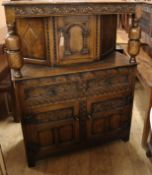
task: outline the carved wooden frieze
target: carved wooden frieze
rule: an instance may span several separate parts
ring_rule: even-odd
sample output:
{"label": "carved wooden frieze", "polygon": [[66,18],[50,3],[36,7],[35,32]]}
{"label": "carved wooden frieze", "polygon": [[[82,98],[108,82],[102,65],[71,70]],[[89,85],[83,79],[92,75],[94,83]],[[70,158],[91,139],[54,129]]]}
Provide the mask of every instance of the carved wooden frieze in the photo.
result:
{"label": "carved wooden frieze", "polygon": [[25,81],[24,85],[25,89],[25,99],[27,103],[28,106],[33,106],[47,104],[57,103],[63,101],[67,101],[75,99],[79,99],[83,98],[87,96],[91,96],[104,95],[110,93],[124,92],[129,92],[130,90],[129,73],[128,68],[125,68],[121,69],[121,68],[116,70],[112,69],[113,70],[97,71],[89,72],[70,75],[66,75],[60,76],[60,81],[59,81],[58,77],[52,77],[35,80],[29,80]]}
{"label": "carved wooden frieze", "polygon": [[83,97],[84,95],[83,88],[82,90],[83,86],[80,82],[72,82],[70,83],[60,84],[49,86],[45,86],[34,88],[26,89],[25,92],[25,99],[27,102],[27,103],[29,106],[38,105],[52,103],[56,103],[62,101],[76,99],[80,97]]}
{"label": "carved wooden frieze", "polygon": [[[87,81],[87,95],[92,95],[96,94],[97,95],[104,94],[110,92],[114,92],[118,91],[119,88],[119,91],[124,89],[125,87],[127,91],[128,90],[129,90],[128,78],[128,74],[124,75],[123,74],[119,74],[119,72],[118,71],[114,72],[116,73],[110,74],[111,71],[108,71],[106,75],[100,76],[99,75]],[[97,73],[99,73],[98,71]]]}
{"label": "carved wooden frieze", "polygon": [[127,3],[123,4],[122,3],[118,4],[107,4],[102,3],[96,4],[92,3],[88,3],[86,4],[47,4],[27,5],[17,5],[15,6],[15,10],[16,16],[38,16],[42,15],[48,16],[52,16],[57,15],[55,16],[64,15],[80,15],[84,14],[86,15],[90,15],[97,14],[95,15],[104,14],[110,14],[129,13],[133,13],[135,12],[136,4],[131,4]]}

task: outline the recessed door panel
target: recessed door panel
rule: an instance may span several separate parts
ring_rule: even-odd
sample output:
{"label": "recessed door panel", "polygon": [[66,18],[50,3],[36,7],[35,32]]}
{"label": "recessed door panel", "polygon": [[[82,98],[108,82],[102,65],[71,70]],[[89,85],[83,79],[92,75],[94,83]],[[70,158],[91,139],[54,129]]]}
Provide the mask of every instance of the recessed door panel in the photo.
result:
{"label": "recessed door panel", "polygon": [[80,130],[79,125],[80,125],[79,110],[79,103],[75,101],[68,103],[63,103],[45,106],[44,106],[40,108],[33,108],[30,110],[31,114],[24,117],[25,118],[21,121],[24,125],[25,130],[32,134],[28,134],[29,143],[34,146],[28,148],[28,149],[32,149],[32,147],[36,146],[36,157],[40,157],[49,154],[53,153],[53,151],[57,151],[66,149],[66,145],[73,146],[78,143],[79,143],[80,134]]}
{"label": "recessed door panel", "polygon": [[52,63],[51,62],[50,60],[52,60],[53,54],[54,51],[52,49],[54,48],[52,40],[53,40],[53,29],[52,18],[22,18],[16,20],[16,27],[18,35],[20,36],[22,53],[25,61],[30,63],[39,64],[44,64],[48,65]]}
{"label": "recessed door panel", "polygon": [[56,25],[55,29],[56,33],[56,37],[57,57],[57,64],[68,64],[82,62],[92,61],[96,59],[97,59],[97,29],[97,17],[93,16],[80,16],[82,17],[76,16],[72,16],[68,17],[56,17],[55,19]]}
{"label": "recessed door panel", "polygon": [[104,98],[99,96],[98,97],[88,98],[87,101],[87,108],[88,114],[86,122],[87,130],[86,134],[87,132],[86,138],[89,140],[102,138],[106,138],[106,136],[107,136],[118,130],[120,130],[126,127],[129,127],[130,123],[131,113],[132,99],[130,96],[126,96],[124,97],[121,95],[119,95],[115,97]]}

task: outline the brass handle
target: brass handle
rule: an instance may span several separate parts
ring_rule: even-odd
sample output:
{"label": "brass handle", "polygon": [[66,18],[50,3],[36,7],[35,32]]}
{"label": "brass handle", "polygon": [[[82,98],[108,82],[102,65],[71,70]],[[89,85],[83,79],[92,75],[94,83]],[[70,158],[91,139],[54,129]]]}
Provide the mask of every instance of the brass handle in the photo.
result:
{"label": "brass handle", "polygon": [[88,119],[92,119],[92,117],[90,113],[88,116]]}

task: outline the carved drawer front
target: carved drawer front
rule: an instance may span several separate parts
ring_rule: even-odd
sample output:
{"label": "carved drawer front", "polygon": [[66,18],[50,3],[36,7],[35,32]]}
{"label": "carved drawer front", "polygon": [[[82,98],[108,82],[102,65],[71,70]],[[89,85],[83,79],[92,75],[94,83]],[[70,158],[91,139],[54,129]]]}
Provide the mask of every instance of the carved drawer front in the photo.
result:
{"label": "carved drawer front", "polygon": [[117,97],[107,97],[109,98],[101,97],[91,98],[87,100],[88,119],[87,120],[87,138],[90,139],[94,139],[107,137],[111,134],[129,127],[130,125],[132,105],[132,96],[127,95],[129,96],[118,95]]}
{"label": "carved drawer front", "polygon": [[[53,55],[53,47],[54,49],[53,42],[53,31],[52,18],[20,18],[22,19],[17,19],[16,22],[17,33],[19,34],[21,40],[22,52],[25,61],[28,62],[38,64],[42,64],[49,65],[52,59]],[[51,45],[50,43],[51,41]]]}
{"label": "carved drawer front", "polygon": [[56,33],[56,37],[57,57],[57,64],[69,64],[74,63],[91,61],[96,59],[97,55],[97,20],[95,16],[80,16],[82,17],[76,16],[72,16],[68,17],[57,17],[55,18],[56,26],[56,30],[55,28]]}
{"label": "carved drawer front", "polygon": [[74,74],[50,77],[24,81],[24,91],[25,97],[24,97],[26,104],[27,107],[38,106],[49,104],[59,103],[60,102],[72,100],[80,98],[83,98],[87,96],[91,96],[104,95],[111,93],[125,92],[127,93],[131,91],[132,82],[133,78],[132,75],[132,71],[135,69],[123,68],[117,68],[119,69],[114,69],[104,70],[85,72]]}
{"label": "carved drawer front", "polygon": [[131,77],[133,69],[125,68],[120,68],[116,69],[112,69],[99,71],[92,72],[92,78],[88,79],[87,82],[86,86],[87,92],[86,91],[87,96],[93,95],[102,95],[110,93],[115,93],[123,91],[127,92],[131,90],[132,77]]}
{"label": "carved drawer front", "polygon": [[75,102],[71,102],[70,104],[60,104],[56,105],[46,106],[42,108],[36,108],[31,111],[33,115],[29,116],[27,115],[22,121],[24,128],[26,128],[27,132],[30,132],[30,135],[27,137],[31,137],[31,143],[29,143],[37,146],[37,156],[42,156],[52,151],[56,151],[60,149],[66,148],[66,146],[70,145],[74,145],[74,144],[79,142],[79,115],[78,117],[79,109],[79,103]]}
{"label": "carved drawer front", "polygon": [[45,78],[38,79],[34,80],[28,80],[24,82],[24,90],[26,106],[28,107],[45,105],[47,104],[51,104],[58,103],[71,100],[76,99],[83,97],[84,97],[85,93],[85,82],[83,82],[83,78],[81,75],[77,74],[72,74],[74,75],[67,75]]}

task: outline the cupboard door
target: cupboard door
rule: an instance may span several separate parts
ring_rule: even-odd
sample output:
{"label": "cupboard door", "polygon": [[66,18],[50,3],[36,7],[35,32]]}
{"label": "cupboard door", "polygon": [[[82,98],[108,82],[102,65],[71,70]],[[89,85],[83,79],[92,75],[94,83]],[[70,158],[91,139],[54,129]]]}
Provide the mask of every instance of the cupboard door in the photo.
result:
{"label": "cupboard door", "polygon": [[39,17],[41,18],[25,18],[17,19],[16,22],[16,26],[17,32],[20,37],[21,43],[22,53],[25,61],[30,63],[39,64],[50,65],[52,58],[54,58],[53,53],[54,46],[53,45],[53,29],[52,18],[45,18]]}
{"label": "cupboard door", "polygon": [[132,105],[132,97],[130,96],[118,96],[114,98],[111,97],[107,98],[100,97],[88,98],[87,102],[88,118],[86,121],[87,131],[87,135],[86,136],[88,140],[103,138],[108,139],[108,137],[114,137],[114,133],[115,134],[119,131],[125,129],[129,129],[130,126]]}
{"label": "cupboard door", "polygon": [[[78,108],[79,104],[76,102],[70,102],[72,103],[62,104],[57,104],[49,106],[46,106],[42,108],[35,108],[31,109],[32,114],[29,118],[28,115],[22,121],[23,128],[26,130],[27,137],[27,140],[29,140],[29,142],[26,146],[32,145],[36,145],[37,149],[35,149],[36,151],[35,159],[39,158],[57,151],[63,150],[65,149],[66,151],[67,146],[73,146],[77,143],[79,143],[79,118],[78,113],[79,109]],[[29,146],[28,152],[31,152],[31,148]]]}
{"label": "cupboard door", "polygon": [[56,24],[56,37],[57,57],[57,64],[68,64],[82,62],[92,61],[96,59],[96,48],[97,42],[96,44],[97,38],[96,30],[97,26],[97,18],[94,16],[80,16],[82,17],[76,16],[72,16],[68,17],[57,17],[55,18]]}

